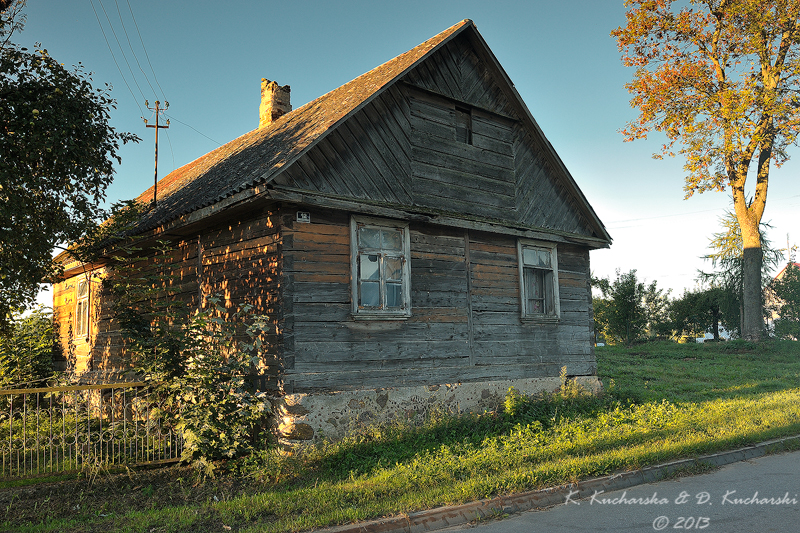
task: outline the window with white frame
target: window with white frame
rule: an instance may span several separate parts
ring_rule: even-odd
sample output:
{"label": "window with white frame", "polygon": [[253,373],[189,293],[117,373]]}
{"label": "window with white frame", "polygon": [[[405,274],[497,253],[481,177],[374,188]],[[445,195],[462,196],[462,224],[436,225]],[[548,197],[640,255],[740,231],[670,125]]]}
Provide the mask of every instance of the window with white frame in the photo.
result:
{"label": "window with white frame", "polygon": [[523,318],[547,318],[554,319],[560,317],[560,309],[558,289],[558,269],[556,249],[556,244],[534,241],[519,240],[518,245],[518,251],[520,270],[521,304]]}
{"label": "window with white frame", "polygon": [[410,272],[410,239],[407,223],[355,216],[351,220],[351,254],[353,311],[357,316],[370,317],[402,317],[410,315],[410,288],[409,284]]}
{"label": "window with white frame", "polygon": [[88,334],[89,308],[89,280],[82,280],[77,282],[77,288],[75,314],[75,326],[74,337],[86,337]]}

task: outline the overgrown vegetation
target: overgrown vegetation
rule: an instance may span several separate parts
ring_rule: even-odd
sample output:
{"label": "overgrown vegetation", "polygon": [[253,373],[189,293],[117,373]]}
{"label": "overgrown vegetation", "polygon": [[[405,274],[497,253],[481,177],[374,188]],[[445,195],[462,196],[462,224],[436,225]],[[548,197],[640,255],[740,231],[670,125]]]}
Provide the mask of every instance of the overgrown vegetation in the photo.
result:
{"label": "overgrown vegetation", "polygon": [[267,318],[253,314],[251,305],[243,305],[236,311],[226,308],[220,298],[213,296],[206,298],[200,307],[193,308],[178,296],[180,285],[170,271],[171,256],[179,252],[171,242],[160,242],[146,254],[134,245],[117,242],[115,262],[102,286],[113,298],[113,309],[126,341],[126,354],[133,363],[135,375],[151,384],[148,400],[154,407],[153,415],[181,433],[184,439],[182,459],[207,476],[213,475],[215,460],[242,456],[270,444],[261,429],[267,422],[271,406],[265,394],[257,392],[251,379],[260,366],[262,339],[268,327]]}
{"label": "overgrown vegetation", "polygon": [[434,413],[422,426],[393,425],[366,428],[339,443],[323,443],[290,456],[269,449],[226,463],[216,479],[195,485],[192,471],[173,469],[158,475],[133,472],[122,476],[102,474],[94,478],[63,482],[29,496],[30,490],[0,489],[0,525],[16,531],[58,531],[207,532],[224,530],[271,532],[296,531],[422,509],[537,488],[736,447],[800,432],[800,348],[793,342],[750,343],[735,341],[709,344],[649,343],[630,348],[616,346],[598,349],[599,373],[607,389],[602,396],[585,396],[568,384],[558,395],[528,398],[510,390],[504,410],[459,418]]}
{"label": "overgrown vegetation", "polygon": [[774,321],[774,332],[777,337],[783,339],[800,340],[800,271],[792,261],[787,267],[782,276],[771,283],[768,289],[768,309],[779,317]]}
{"label": "overgrown vegetation", "polygon": [[11,316],[8,328],[0,337],[0,388],[8,388],[42,380],[53,375],[53,338],[52,315],[47,309],[38,308],[26,315],[16,313]]}

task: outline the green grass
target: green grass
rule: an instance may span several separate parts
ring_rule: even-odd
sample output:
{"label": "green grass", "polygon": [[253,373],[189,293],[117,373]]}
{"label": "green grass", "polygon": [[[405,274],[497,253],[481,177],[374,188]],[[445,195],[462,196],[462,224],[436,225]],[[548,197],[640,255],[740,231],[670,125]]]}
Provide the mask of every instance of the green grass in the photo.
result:
{"label": "green grass", "polygon": [[[106,517],[87,511],[22,520],[13,518],[13,512],[0,513],[0,525],[19,532],[88,531],[172,532],[177,531],[222,531],[228,525],[232,531],[273,532],[296,531],[402,513],[549,486],[654,464],[678,458],[697,456],[783,436],[800,434],[800,347],[796,342],[758,344],[730,343],[701,345],[647,344],[632,348],[608,347],[597,349],[598,369],[607,391],[599,397],[580,396],[571,391],[548,398],[532,399],[509,395],[506,412],[459,418],[434,417],[420,427],[375,427],[339,443],[323,445],[289,457],[270,451],[227,465],[227,473],[205,485],[208,496],[202,501],[188,497],[176,504],[160,505],[152,502],[109,512]],[[234,479],[239,489],[229,489]]]}

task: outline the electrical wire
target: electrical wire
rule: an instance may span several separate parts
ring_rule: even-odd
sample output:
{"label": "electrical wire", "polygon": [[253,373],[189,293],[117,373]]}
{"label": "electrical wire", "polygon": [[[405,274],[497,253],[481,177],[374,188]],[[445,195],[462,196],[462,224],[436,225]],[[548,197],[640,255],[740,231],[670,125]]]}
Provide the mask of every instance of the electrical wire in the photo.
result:
{"label": "electrical wire", "polygon": [[105,33],[105,32],[94,5],[93,0],[89,0],[95,14],[102,33],[105,41],[110,52],[113,60],[121,76],[124,83],[128,89],[134,101],[139,109],[141,115],[144,116],[144,113],[138,100],[135,96],[122,71],[118,63]]}
{"label": "electrical wire", "polygon": [[135,26],[141,42],[147,61],[152,73],[157,86],[158,86],[162,93],[162,97],[166,102],[166,97],[164,92],[159,83],[155,72],[151,63],[145,46],[134,15],[130,4],[129,0],[126,0]]}
{"label": "electrical wire", "polygon": [[171,142],[170,136],[168,130],[164,130],[167,138],[171,153],[172,157],[172,171],[169,172],[171,172],[175,170],[175,160],[173,148]]}
{"label": "electrical wire", "polygon": [[130,72],[134,82],[141,95],[142,100],[146,100],[144,93],[138,83],[125,53],[117,36],[113,26],[107,13],[102,3],[102,0],[97,0],[106,17],[113,35],[117,43],[123,58]]}
{"label": "electrical wire", "polygon": [[210,140],[215,143],[219,146],[223,146],[221,145],[223,144],[211,138],[190,125],[176,118],[172,115],[165,113],[165,115],[171,119],[184,125],[188,127],[204,137]]}
{"label": "electrical wire", "polygon": [[140,70],[144,76],[147,83],[155,96],[157,97],[157,93],[155,89],[152,85],[147,75],[141,66],[130,41],[130,39],[122,17],[118,2],[118,0],[115,0],[115,5],[116,5],[121,24],[127,40],[129,47],[134,58]]}

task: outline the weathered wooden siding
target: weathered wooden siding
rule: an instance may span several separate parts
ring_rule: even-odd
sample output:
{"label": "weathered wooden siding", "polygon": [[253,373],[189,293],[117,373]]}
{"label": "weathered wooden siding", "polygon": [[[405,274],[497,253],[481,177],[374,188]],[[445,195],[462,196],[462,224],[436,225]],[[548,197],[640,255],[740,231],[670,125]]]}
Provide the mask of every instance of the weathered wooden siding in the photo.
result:
{"label": "weathered wooden siding", "polygon": [[[91,368],[92,339],[96,338],[98,333],[98,307],[100,299],[100,270],[88,270],[53,284],[53,315],[55,331],[57,338],[56,354],[57,360],[63,360],[69,369],[77,369],[82,372]],[[89,299],[89,324],[87,336],[78,336],[74,334],[78,281],[86,280],[90,282]]]}
{"label": "weathered wooden siding", "polygon": [[558,249],[562,315],[560,323],[522,322],[520,318],[519,281],[515,239],[500,236],[411,223],[411,317],[405,320],[357,320],[351,314],[350,280],[349,215],[343,212],[311,210],[311,223],[297,223],[295,209],[282,210],[285,293],[285,379],[287,392],[306,392],[314,390],[337,390],[534,377],[555,376],[564,364],[571,375],[590,375],[596,371],[590,343],[588,252],[580,248],[563,246]]}
{"label": "weathered wooden siding", "polygon": [[274,180],[276,184],[351,198],[367,199],[378,202],[397,205],[411,205],[409,122],[406,102],[397,89],[393,88],[374,100],[322,140],[310,151]]}
{"label": "weathered wooden siding", "polygon": [[474,321],[476,364],[497,368],[497,377],[506,376],[515,378],[558,375],[560,368],[566,365],[569,375],[589,375],[595,373],[595,361],[591,343],[591,331],[588,251],[565,245],[558,245],[560,320],[555,322],[522,321],[519,286],[519,271],[516,242],[513,238],[473,232],[471,247]]}
{"label": "weathered wooden siding", "polygon": [[[386,206],[443,212],[458,217],[475,217],[512,224],[590,236],[597,236],[579,207],[580,201],[563,183],[568,179],[547,146],[547,141],[531,131],[485,65],[464,37],[452,41],[342,123],[275,179],[275,185],[316,192],[337,197],[359,199]],[[457,139],[456,108],[468,110],[471,118],[471,144]]]}
{"label": "weathered wooden siding", "polygon": [[468,41],[464,36],[451,41],[441,49],[406,75],[404,81],[427,90],[494,113],[510,116],[514,114],[513,107],[503,95],[500,87]]}
{"label": "weathered wooden siding", "polygon": [[[138,264],[150,273],[159,273],[169,288],[155,297],[177,300],[190,309],[208,305],[208,296],[219,296],[231,314],[243,304],[253,305],[253,313],[267,315],[270,319],[270,330],[263,336],[268,346],[262,368],[266,386],[278,387],[282,348],[280,296],[281,287],[280,234],[275,213],[260,209],[243,217],[199,230],[196,234],[175,241],[168,252],[148,254],[148,258]],[[100,277],[107,275],[104,271],[93,277],[89,341],[71,338],[74,319],[76,286],[79,276],[74,276],[54,285],[55,317],[64,352],[71,360],[71,369],[77,372],[114,372],[131,368],[130,357],[126,354],[124,340],[112,309],[112,296],[101,291]],[[114,270],[110,269],[108,275],[113,275]]]}
{"label": "weathered wooden siding", "polygon": [[513,122],[476,109],[472,109],[472,145],[456,140],[456,102],[406,86],[405,92],[409,102],[411,127],[411,159],[413,200],[414,204],[439,210],[498,219],[514,219],[516,193],[512,147],[513,135]]}
{"label": "weathered wooden siding", "polygon": [[553,229],[580,235],[594,236],[590,225],[578,208],[575,199],[571,196],[558,178],[558,174],[554,169],[555,163],[543,148],[540,140],[536,140],[520,126],[516,126],[514,136],[515,171],[517,196],[516,201],[516,210],[519,222],[526,225]]}

